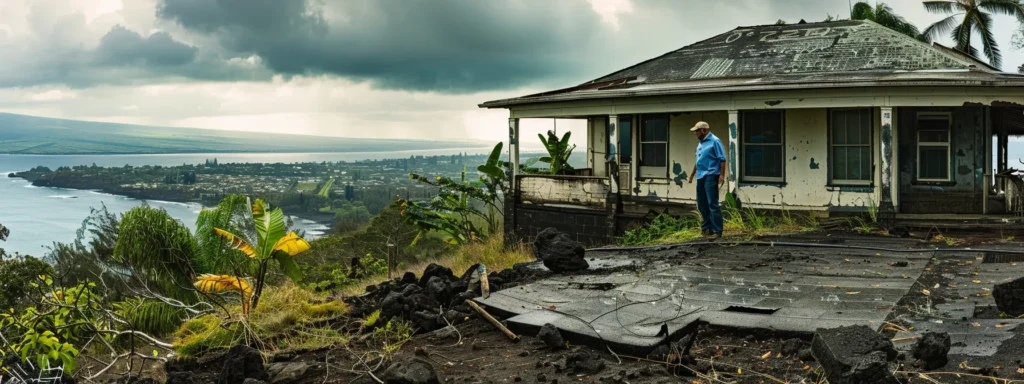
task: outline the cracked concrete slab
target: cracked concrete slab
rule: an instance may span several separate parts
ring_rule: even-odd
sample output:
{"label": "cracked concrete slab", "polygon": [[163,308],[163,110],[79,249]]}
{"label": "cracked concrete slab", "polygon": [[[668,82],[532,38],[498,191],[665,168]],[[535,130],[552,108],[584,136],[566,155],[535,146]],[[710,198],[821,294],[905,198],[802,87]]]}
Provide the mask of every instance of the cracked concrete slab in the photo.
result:
{"label": "cracked concrete slab", "polygon": [[[545,322],[554,324],[570,342],[609,347],[618,352],[645,354],[668,338],[675,338],[700,322],[721,326],[811,333],[817,329],[853,325],[866,325],[874,329],[880,328],[896,303],[913,287],[931,257],[929,252],[894,252],[858,249],[755,245],[723,245],[692,245],[673,248],[588,252],[588,261],[617,269],[591,270],[586,275],[556,276],[527,285],[495,292],[487,299],[477,301],[508,317],[506,323],[516,332],[534,334]],[[906,262],[908,267],[891,267],[898,262]]]}

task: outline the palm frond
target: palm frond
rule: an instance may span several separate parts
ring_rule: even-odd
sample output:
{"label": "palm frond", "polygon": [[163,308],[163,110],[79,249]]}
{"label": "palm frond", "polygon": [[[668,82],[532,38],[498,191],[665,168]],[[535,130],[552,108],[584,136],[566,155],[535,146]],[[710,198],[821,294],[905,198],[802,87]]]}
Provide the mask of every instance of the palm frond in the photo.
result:
{"label": "palm frond", "polygon": [[991,29],[992,19],[990,15],[980,11],[975,13],[976,20],[973,26],[974,30],[979,33],[982,41],[983,50],[991,65],[997,68],[1001,68],[1001,52],[996,41],[993,33]]}
{"label": "palm frond", "polygon": [[239,292],[243,297],[247,297],[252,293],[252,289],[249,283],[244,279],[240,277],[227,275],[221,275],[206,274],[198,276],[194,284],[198,291],[208,294],[231,292]]}
{"label": "palm frond", "polygon": [[972,48],[971,43],[971,34],[975,20],[972,16],[973,11],[965,14],[962,22],[950,31],[950,38],[955,42],[955,49],[965,52],[969,52]]}
{"label": "palm frond", "polygon": [[267,257],[271,255],[273,247],[285,234],[286,229],[283,211],[279,208],[270,209],[269,205],[261,199],[257,199],[253,206],[252,211],[259,243],[255,245],[257,253],[262,257]]}
{"label": "palm frond", "polygon": [[902,34],[915,38],[921,33],[916,26],[900,16],[894,13],[890,6],[884,3],[878,3],[873,13],[875,22]]}
{"label": "palm frond", "polygon": [[251,244],[241,237],[219,228],[214,228],[213,232],[225,239],[229,241],[229,248],[240,251],[247,256],[251,258],[254,258],[258,256],[256,251]]}
{"label": "palm frond", "polygon": [[926,10],[931,13],[940,13],[945,14],[963,12],[965,12],[969,9],[963,4],[958,1],[948,0],[944,1],[925,1],[923,4]]}
{"label": "palm frond", "polygon": [[1024,4],[1021,4],[1019,0],[984,0],[978,3],[978,8],[995,14],[1013,16],[1020,22],[1024,22]]}
{"label": "palm frond", "polygon": [[213,208],[203,209],[197,217],[195,234],[199,247],[198,262],[196,266],[197,272],[201,273],[227,270],[238,267],[246,262],[248,258],[239,252],[231,249],[229,245],[225,243],[222,237],[213,231],[216,227],[238,235],[244,238],[253,239],[251,210],[248,198],[242,195],[227,195]]}
{"label": "palm frond", "polygon": [[927,27],[921,34],[932,40],[936,40],[949,34],[958,24],[958,15],[951,15]]}

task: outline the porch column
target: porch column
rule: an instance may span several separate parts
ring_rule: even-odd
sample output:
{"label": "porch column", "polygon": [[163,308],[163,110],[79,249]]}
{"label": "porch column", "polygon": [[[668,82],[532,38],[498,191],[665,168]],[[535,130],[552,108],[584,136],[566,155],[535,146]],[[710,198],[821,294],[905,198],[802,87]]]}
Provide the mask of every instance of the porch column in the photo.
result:
{"label": "porch column", "polygon": [[605,163],[609,179],[609,190],[606,197],[606,235],[609,242],[613,242],[617,233],[617,209],[619,204],[618,193],[619,193],[618,180],[619,167],[618,133],[617,125],[618,121],[618,116],[614,114],[608,116],[608,121],[606,125],[608,144],[608,151]]}
{"label": "porch column", "polygon": [[728,110],[729,145],[727,158],[728,168],[727,180],[728,184],[727,189],[728,193],[735,193],[738,179],[738,163],[739,157],[738,153],[739,145],[738,129],[739,123],[739,114],[737,110]]}
{"label": "porch column", "polygon": [[519,147],[518,143],[519,139],[519,118],[509,118],[509,163],[511,163],[511,175],[510,186],[512,191],[517,192],[518,188],[516,177],[519,173]]}
{"label": "porch column", "polygon": [[881,142],[880,149],[881,153],[880,166],[880,197],[881,201],[879,205],[880,211],[888,213],[896,213],[893,204],[895,200],[893,195],[894,191],[893,155],[894,151],[893,144],[894,138],[893,125],[893,111],[892,107],[881,107],[881,134],[880,138]]}
{"label": "porch column", "polygon": [[606,129],[608,133],[608,151],[607,156],[604,160],[610,180],[611,191],[617,193],[618,189],[618,180],[617,176],[618,172],[619,156],[619,151],[617,147],[618,143],[618,130],[617,128],[618,116],[613,114],[608,116],[608,122],[606,125]]}

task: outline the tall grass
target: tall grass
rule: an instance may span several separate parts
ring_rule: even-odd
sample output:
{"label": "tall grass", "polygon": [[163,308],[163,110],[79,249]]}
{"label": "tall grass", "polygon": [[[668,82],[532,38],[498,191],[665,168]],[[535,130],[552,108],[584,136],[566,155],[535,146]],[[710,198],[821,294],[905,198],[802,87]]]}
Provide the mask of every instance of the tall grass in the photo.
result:
{"label": "tall grass", "polygon": [[[734,205],[725,205],[722,209],[725,237],[737,239],[802,232],[817,230],[821,226],[812,217],[793,213],[786,209],[779,212],[773,212],[748,208],[739,208]],[[676,218],[666,215],[660,215],[648,225],[626,232],[618,242],[622,245],[645,245],[677,243],[691,241],[701,238],[700,219],[689,217]]]}
{"label": "tall grass", "polygon": [[[406,265],[400,265],[397,271],[393,272],[393,277],[400,277],[406,272],[412,272],[418,275],[432,262],[449,268],[457,275],[462,273],[471,266],[478,263],[484,264],[491,271],[499,271],[509,268],[518,263],[534,261],[535,257],[525,245],[519,244],[509,249],[505,248],[503,236],[499,235],[493,235],[483,242],[465,244],[455,248],[448,254],[433,260],[418,262]],[[345,295],[355,295],[364,292],[366,286],[378,284],[389,279],[385,273],[377,276],[372,276],[345,287],[339,292]]]}

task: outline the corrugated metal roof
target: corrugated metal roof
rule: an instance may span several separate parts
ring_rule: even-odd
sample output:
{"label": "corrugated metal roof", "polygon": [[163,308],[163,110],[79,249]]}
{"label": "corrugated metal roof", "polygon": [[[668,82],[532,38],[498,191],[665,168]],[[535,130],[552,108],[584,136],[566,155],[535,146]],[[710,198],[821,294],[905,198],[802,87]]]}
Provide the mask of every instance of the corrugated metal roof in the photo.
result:
{"label": "corrugated metal roof", "polygon": [[506,107],[519,104],[591,98],[633,96],[656,94],[739,91],[744,90],[783,89],[798,84],[810,88],[862,86],[927,85],[1024,85],[1024,77],[1001,73],[972,57],[954,53],[944,47],[934,47],[869,21],[838,21],[836,22],[742,27],[637,64],[578,86],[539,94],[484,103],[481,107]]}

